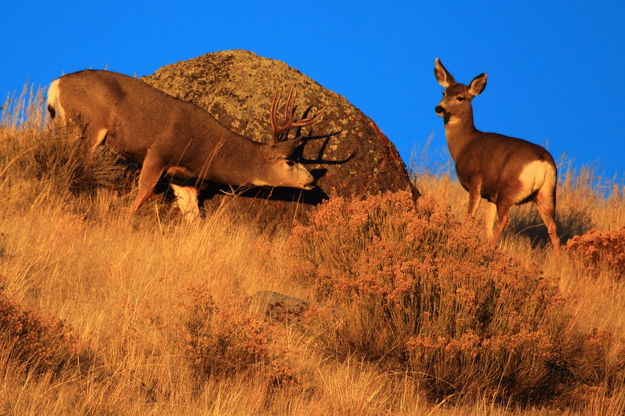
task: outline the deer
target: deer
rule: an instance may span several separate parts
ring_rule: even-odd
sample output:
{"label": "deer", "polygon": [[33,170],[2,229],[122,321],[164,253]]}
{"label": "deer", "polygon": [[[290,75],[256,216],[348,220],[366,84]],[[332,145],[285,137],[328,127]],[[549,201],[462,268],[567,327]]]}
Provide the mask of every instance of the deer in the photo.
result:
{"label": "deer", "polygon": [[57,115],[65,122],[73,121],[82,126],[89,158],[100,144],[104,144],[141,166],[138,183],[138,194],[131,209],[131,216],[152,196],[157,182],[164,172],[171,177],[171,185],[183,216],[190,221],[199,216],[198,193],[206,181],[228,185],[286,187],[308,190],[316,187],[314,178],[306,168],[291,157],[295,149],[303,143],[303,138],[288,139],[289,130],[312,125],[323,119],[324,109],[300,120],[293,120],[294,106],[297,89],[294,85],[289,93],[282,120],[276,116],[283,88],[275,90],[270,108],[270,118],[273,134],[268,143],[260,143],[231,131],[202,108],[169,95],[138,79],[118,73],[102,70],[85,70],[65,75],[51,82],[47,96],[47,108],[52,120]]}
{"label": "deer", "polygon": [[[499,134],[479,131],[474,127],[472,100],[484,91],[487,81],[487,73],[478,74],[468,85],[458,83],[438,58],[435,58],[434,73],[437,81],[444,88],[442,101],[435,107],[435,113],[443,118],[447,144],[460,184],[469,193],[468,216],[473,219],[481,199],[486,199],[488,207],[485,223],[487,236],[496,247],[509,218],[510,207],[533,201],[547,229],[554,251],[558,253],[560,244],[554,219],[556,202],[557,167],[552,155],[543,147],[528,141]],[[499,221],[493,234],[495,215]]]}

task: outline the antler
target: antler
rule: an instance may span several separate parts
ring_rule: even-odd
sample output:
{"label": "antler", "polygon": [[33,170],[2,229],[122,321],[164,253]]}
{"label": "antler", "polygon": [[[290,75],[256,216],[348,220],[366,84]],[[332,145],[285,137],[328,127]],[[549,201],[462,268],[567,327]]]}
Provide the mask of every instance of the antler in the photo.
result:
{"label": "antler", "polygon": [[293,120],[293,114],[295,99],[297,92],[297,87],[293,86],[290,91],[284,113],[284,120],[280,123],[276,118],[276,114],[279,104],[282,88],[278,89],[274,94],[270,110],[270,119],[273,131],[273,137],[274,143],[277,143],[282,133],[287,132],[292,128],[297,127],[302,127],[311,125],[321,120],[324,114],[324,110],[322,109],[312,116],[296,121]]}

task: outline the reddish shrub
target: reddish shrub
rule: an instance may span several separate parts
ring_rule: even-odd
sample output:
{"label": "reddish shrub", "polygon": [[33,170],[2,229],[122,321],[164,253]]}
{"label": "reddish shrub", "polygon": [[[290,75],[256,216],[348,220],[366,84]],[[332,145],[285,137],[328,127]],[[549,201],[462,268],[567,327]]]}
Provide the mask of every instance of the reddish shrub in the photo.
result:
{"label": "reddish shrub", "polygon": [[195,295],[185,323],[185,340],[184,351],[193,368],[200,377],[217,376],[224,376],[249,372],[267,375],[269,386],[273,387],[296,382],[297,378],[292,370],[286,363],[286,351],[278,346],[275,339],[278,334],[278,328],[265,321],[263,317],[250,311],[244,300],[231,297],[220,305],[216,304],[211,296],[200,291]]}
{"label": "reddish shrub", "polygon": [[348,313],[337,322],[309,319],[310,327],[327,351],[342,358],[353,354],[397,371],[408,371],[420,377],[435,397],[485,394],[510,399],[540,399],[556,393],[575,378],[573,368],[580,360],[584,336],[570,330],[571,322],[565,303],[556,286],[543,277],[537,268],[528,268],[481,240],[481,230],[470,224],[462,224],[446,209],[422,198],[415,204],[407,193],[400,192],[350,201],[338,198],[326,202],[311,216],[309,224],[295,227],[291,239],[292,254],[301,262],[295,275],[316,287],[319,298],[328,303],[335,302]]}
{"label": "reddish shrub", "polygon": [[85,350],[70,328],[64,322],[51,318],[45,318],[33,311],[25,310],[13,302],[4,294],[0,293],[0,338],[4,347],[8,349],[8,357],[22,364],[26,369],[39,373],[52,372],[57,374],[71,364],[86,364],[89,360]]}
{"label": "reddish shrub", "polygon": [[574,255],[579,257],[593,272],[598,272],[601,266],[606,266],[620,277],[625,276],[625,228],[620,230],[608,231],[602,231],[592,230],[581,236],[575,236],[568,241],[564,249]]}

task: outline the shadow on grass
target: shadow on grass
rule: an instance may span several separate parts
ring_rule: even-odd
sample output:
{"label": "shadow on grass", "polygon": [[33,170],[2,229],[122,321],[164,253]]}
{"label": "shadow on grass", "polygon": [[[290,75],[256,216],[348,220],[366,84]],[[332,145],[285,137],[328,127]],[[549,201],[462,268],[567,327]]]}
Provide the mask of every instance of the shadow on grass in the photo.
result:
{"label": "shadow on grass", "polygon": [[[518,211],[511,219],[506,231],[529,239],[533,248],[543,247],[550,244],[550,240],[545,226],[534,207],[529,207]],[[558,211],[555,219],[559,238],[562,245],[566,244],[569,239],[576,235],[582,235],[589,231],[594,226],[590,217],[584,210],[567,209]]]}

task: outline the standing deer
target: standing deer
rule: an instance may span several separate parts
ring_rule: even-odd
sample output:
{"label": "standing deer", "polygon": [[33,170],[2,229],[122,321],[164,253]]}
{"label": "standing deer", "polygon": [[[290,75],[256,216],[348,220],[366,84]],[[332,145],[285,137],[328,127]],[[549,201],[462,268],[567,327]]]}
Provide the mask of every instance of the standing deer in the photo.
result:
{"label": "standing deer", "polygon": [[293,116],[296,88],[291,89],[284,113],[284,120],[278,121],[276,117],[281,91],[276,91],[269,111],[274,137],[270,144],[259,143],[230,131],[207,112],[192,103],[185,102],[164,93],[137,79],[117,73],[99,70],[86,70],[63,76],[53,81],[49,87],[47,105],[52,118],[57,114],[64,120],[75,120],[83,126],[91,154],[103,142],[142,166],[139,178],[138,195],[132,207],[132,214],[150,197],[159,178],[165,172],[182,185],[171,184],[185,218],[191,219],[199,215],[197,196],[203,182],[207,181],[230,185],[243,185],[289,187],[309,190],[315,187],[314,178],[303,165],[290,158],[294,150],[302,143],[302,139],[279,141],[280,137],[287,137],[289,129],[311,125],[322,118],[323,110],[305,119],[294,121]]}
{"label": "standing deer", "polygon": [[[481,132],[474,127],[472,104],[472,100],[485,89],[487,78],[485,73],[476,76],[469,85],[457,83],[438,58],[436,58],[434,72],[438,83],[445,88],[441,102],[435,108],[436,115],[443,116],[447,143],[460,183],[469,193],[468,216],[474,217],[481,198],[488,200],[488,213],[486,219],[487,234],[495,246],[509,219],[509,210],[512,206],[534,201],[541,217],[547,228],[549,236],[555,251],[559,251],[559,239],[557,235],[555,222],[557,169],[553,158],[549,152],[540,146],[521,139],[509,137],[494,133]],[[493,236],[495,214],[500,219]]]}

